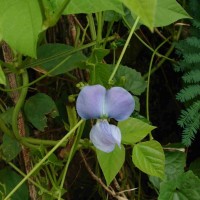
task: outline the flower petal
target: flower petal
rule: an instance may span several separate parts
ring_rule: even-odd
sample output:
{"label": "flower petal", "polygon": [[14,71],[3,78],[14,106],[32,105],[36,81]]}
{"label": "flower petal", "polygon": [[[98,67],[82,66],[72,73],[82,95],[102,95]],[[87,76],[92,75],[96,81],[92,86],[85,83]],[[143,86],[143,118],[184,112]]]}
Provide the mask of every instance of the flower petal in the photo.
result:
{"label": "flower petal", "polygon": [[103,107],[105,99],[106,91],[106,90],[103,86],[99,85],[95,85],[93,86],[85,86],[81,91],[78,96],[76,104],[77,111],[80,117],[84,119],[89,119],[93,118],[95,119],[100,118],[103,112]]}
{"label": "flower petal", "polygon": [[106,96],[105,103],[106,111],[108,115],[108,117],[116,119],[118,121],[124,120],[128,118],[131,114],[133,111],[135,107],[135,102],[133,97],[129,92],[124,89],[120,87],[114,87],[107,91]]}
{"label": "flower petal", "polygon": [[120,148],[121,140],[121,134],[120,130],[117,126],[113,125],[111,125],[105,120],[99,120],[101,121],[97,121],[97,122],[92,128],[90,132],[90,139],[96,148],[108,153],[114,150],[116,143]]}

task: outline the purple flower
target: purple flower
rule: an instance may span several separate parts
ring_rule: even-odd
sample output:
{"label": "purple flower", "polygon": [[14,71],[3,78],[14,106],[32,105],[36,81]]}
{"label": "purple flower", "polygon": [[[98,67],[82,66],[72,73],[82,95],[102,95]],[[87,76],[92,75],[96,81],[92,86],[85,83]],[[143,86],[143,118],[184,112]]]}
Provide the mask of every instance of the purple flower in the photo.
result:
{"label": "purple flower", "polygon": [[116,143],[120,147],[121,139],[121,134],[119,128],[113,125],[111,125],[104,119],[109,118],[113,118],[118,121],[125,120],[130,116],[133,111],[135,106],[135,102],[132,96],[129,92],[124,89],[120,87],[114,87],[108,90],[106,90],[103,86],[99,85],[95,85],[93,86],[85,86],[81,91],[77,99],[76,105],[77,111],[80,117],[84,119],[102,119],[97,121],[96,125],[93,126],[90,133],[90,138],[96,148],[106,152],[111,152],[114,148]]}

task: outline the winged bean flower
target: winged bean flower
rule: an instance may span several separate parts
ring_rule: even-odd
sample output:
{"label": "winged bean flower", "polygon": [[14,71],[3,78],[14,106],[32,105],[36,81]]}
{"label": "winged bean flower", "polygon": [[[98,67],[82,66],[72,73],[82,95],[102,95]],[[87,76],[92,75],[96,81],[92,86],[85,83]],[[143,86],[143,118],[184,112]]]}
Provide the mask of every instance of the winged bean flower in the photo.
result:
{"label": "winged bean flower", "polygon": [[97,123],[93,126],[90,132],[90,139],[96,148],[108,153],[114,150],[116,143],[120,148],[121,142],[121,134],[120,130],[117,126],[109,124],[107,120],[109,118],[113,118],[118,121],[121,121],[126,119],[130,116],[133,111],[135,107],[135,102],[132,95],[127,91],[121,87],[113,87],[107,91],[102,85],[94,85],[92,86],[85,86],[81,91],[78,96],[76,104],[77,111],[80,117],[84,119],[97,119]]}

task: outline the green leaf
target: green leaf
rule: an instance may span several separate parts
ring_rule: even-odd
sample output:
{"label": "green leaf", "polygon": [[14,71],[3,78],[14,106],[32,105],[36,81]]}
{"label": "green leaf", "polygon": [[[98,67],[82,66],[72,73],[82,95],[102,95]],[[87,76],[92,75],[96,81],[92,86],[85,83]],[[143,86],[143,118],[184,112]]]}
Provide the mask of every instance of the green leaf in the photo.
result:
{"label": "green leaf", "polygon": [[116,85],[124,87],[127,90],[131,92],[135,95],[139,95],[144,91],[146,87],[146,83],[142,76],[141,77],[141,73],[136,71],[135,69],[132,69],[126,66],[123,66],[121,65],[118,70],[115,76],[116,81]]}
{"label": "green leaf", "polygon": [[64,14],[70,14],[87,13],[94,13],[103,11],[108,10],[112,10],[117,12],[121,14],[123,14],[123,8],[122,3],[118,0],[114,0],[110,1],[106,0],[86,0],[82,1],[78,0],[72,0],[67,7],[63,13]]}
{"label": "green leaf", "polygon": [[40,8],[39,3],[37,0],[33,1],[27,0],[11,0],[7,1],[3,0],[0,0],[0,14],[1,12],[0,21],[0,39],[2,39],[6,41],[9,45],[12,48],[18,52],[24,55],[27,55],[32,57],[36,57],[36,49],[38,38],[39,33],[42,31],[42,16]]}
{"label": "green leaf", "polygon": [[189,169],[193,171],[193,173],[199,177],[200,179],[200,157],[198,158],[191,163]]}
{"label": "green leaf", "polygon": [[103,58],[107,55],[109,54],[110,50],[108,49],[99,48],[95,48],[91,51],[93,52],[91,54],[87,61],[87,63],[96,64],[102,62]]}
{"label": "green leaf", "polygon": [[24,110],[27,118],[29,122],[31,122],[38,130],[43,131],[44,131],[44,128],[47,127],[47,118],[46,116],[48,113],[51,117],[55,118],[54,117],[58,116],[58,114],[56,106],[53,100],[48,95],[41,93],[39,93],[29,98],[25,103]]}
{"label": "green leaf", "polygon": [[6,78],[4,73],[1,67],[1,64],[0,67],[0,84],[6,85]]}
{"label": "green leaf", "polygon": [[[2,187],[0,187],[0,194],[1,192],[5,195],[8,195],[11,191],[22,179],[22,177],[15,172],[13,171],[9,168],[5,168],[1,170],[0,171],[0,183],[4,185],[6,191],[2,190]],[[25,183],[21,185],[17,191],[13,194],[11,199],[14,200],[28,200],[29,198],[29,194],[27,185]]]}
{"label": "green leaf", "polygon": [[110,22],[114,22],[115,21],[116,22],[120,20],[121,19],[121,15],[120,14],[116,12],[111,10],[106,10],[108,11],[104,11],[104,20]]}
{"label": "green leaf", "polygon": [[106,180],[107,185],[109,185],[114,178],[117,174],[121,168],[124,162],[125,158],[125,150],[123,145],[121,145],[121,149],[116,145],[114,150],[112,152],[108,153],[102,152],[104,151],[96,150],[97,156],[98,161],[103,172],[104,176]]}
{"label": "green leaf", "polygon": [[4,134],[3,138],[3,142],[1,146],[0,146],[4,159],[9,162],[10,161],[14,159],[20,152],[21,151],[21,147],[19,143],[16,139],[12,138],[5,134]]}
{"label": "green leaf", "polygon": [[164,153],[162,147],[159,142],[155,141],[156,140],[152,140],[150,141],[144,142],[136,144],[133,149],[132,156],[132,160],[136,167],[138,168],[145,173],[149,174],[150,175],[160,177],[162,180],[164,176],[164,170],[165,158]]}
{"label": "green leaf", "polygon": [[175,179],[161,183],[160,192],[158,199],[159,200],[199,200],[200,198],[200,179],[196,176],[194,175],[192,171],[189,171],[180,175],[179,175],[177,179]]}
{"label": "green leaf", "polygon": [[[83,62],[87,59],[86,58],[81,52],[77,52],[73,54],[72,54],[64,63],[63,60],[66,59],[66,55],[62,56],[60,56],[54,59],[44,63],[40,65],[40,68],[44,71],[49,71],[55,67],[62,62],[63,62],[59,67],[49,74],[53,76],[65,73],[70,71],[74,69],[79,67],[81,62]],[[61,54],[65,52],[69,52],[75,49],[74,47],[62,44],[47,44],[40,46],[38,49],[37,56],[38,54],[38,62],[42,61],[46,58],[48,58],[60,53]]]}
{"label": "green leaf", "polygon": [[10,107],[12,108],[6,108],[8,109],[4,112],[0,114],[0,118],[7,124],[5,125],[12,125],[12,118],[14,107]]}
{"label": "green leaf", "polygon": [[120,128],[122,135],[122,143],[127,144],[134,144],[140,141],[148,135],[152,130],[156,128],[156,127],[150,125],[138,119],[134,118],[128,118],[127,120],[121,121],[118,123],[118,127]]}
{"label": "green leaf", "polygon": [[185,18],[190,18],[190,17],[184,9],[178,4],[176,0],[164,0],[166,1],[160,0],[123,0],[122,2],[130,9],[133,14],[133,18],[135,15],[139,16],[143,24],[150,28],[152,31],[154,27],[155,27],[168,25],[180,19]]}
{"label": "green leaf", "polygon": [[[165,152],[165,181],[168,180],[176,179],[179,175],[183,173],[186,165],[186,154],[183,152],[179,151],[175,150],[177,151],[170,150]],[[161,188],[160,187],[160,183],[163,181],[156,177],[151,176],[150,179],[150,180],[157,189]]]}
{"label": "green leaf", "polygon": [[113,66],[108,64],[99,63],[97,64],[94,66],[93,65],[93,70],[95,70],[95,77],[94,84],[98,84],[102,85],[107,88],[109,87],[108,81],[112,72]]}

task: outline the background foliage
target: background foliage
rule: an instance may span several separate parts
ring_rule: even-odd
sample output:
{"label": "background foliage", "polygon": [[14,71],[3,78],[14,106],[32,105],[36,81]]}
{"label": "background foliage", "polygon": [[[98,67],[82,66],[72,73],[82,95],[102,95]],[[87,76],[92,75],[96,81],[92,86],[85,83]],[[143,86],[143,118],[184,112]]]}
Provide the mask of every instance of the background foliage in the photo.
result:
{"label": "background foliage", "polygon": [[[200,200],[199,182],[200,170],[199,152],[194,149],[199,147],[198,136],[200,121],[200,101],[199,36],[200,18],[199,13],[200,3],[196,0],[184,1],[168,0],[164,1],[160,0],[95,0],[91,1],[65,0],[60,1],[52,0],[33,1],[21,0],[0,1],[0,43],[1,47],[0,60],[0,141],[0,197],[6,200],[11,199],[85,199],[152,199],[167,200],[171,199],[190,200]],[[100,84],[107,88],[115,86],[123,87],[133,95],[136,102],[136,109],[129,119],[120,122],[110,119],[110,123],[117,125],[120,129],[122,134],[122,141],[121,148],[117,147],[109,154],[96,149],[89,140],[89,132],[95,120],[81,120],[77,114],[75,105],[76,99],[82,87],[88,84],[92,85]]]}

